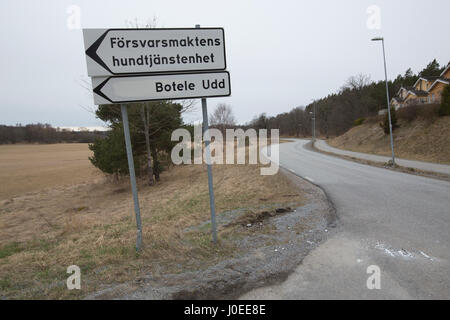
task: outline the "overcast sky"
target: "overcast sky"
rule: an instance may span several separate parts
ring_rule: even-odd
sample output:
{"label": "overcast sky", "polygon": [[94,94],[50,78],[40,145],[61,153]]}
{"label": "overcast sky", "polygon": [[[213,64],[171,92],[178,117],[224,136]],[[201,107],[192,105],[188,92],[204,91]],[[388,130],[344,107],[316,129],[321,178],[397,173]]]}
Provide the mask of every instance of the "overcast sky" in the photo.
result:
{"label": "overcast sky", "polygon": [[[33,123],[38,122],[49,123],[55,126],[96,126],[102,123],[86,110],[94,107],[92,96],[83,83],[88,80],[81,29],[76,28],[77,7],[80,9],[81,28],[97,28],[127,27],[127,21],[136,20],[143,24],[155,17],[159,27],[192,27],[196,24],[211,27],[225,27],[227,63],[231,76],[232,97],[208,99],[209,113],[220,102],[231,104],[239,123],[245,123],[261,112],[274,115],[308,103],[338,90],[348,77],[361,73],[370,75],[373,80],[384,79],[381,43],[371,42],[371,37],[381,35],[386,39],[388,77],[393,78],[410,67],[417,72],[435,57],[442,65],[450,61],[450,44],[448,40],[450,0],[416,1],[367,1],[363,0],[291,1],[207,0],[203,1],[189,0],[92,0],[88,1],[64,0],[0,0],[0,62],[1,111],[0,124]],[[202,119],[199,105],[198,111],[186,118],[188,122]],[[380,21],[374,8],[373,4],[380,9]]]}

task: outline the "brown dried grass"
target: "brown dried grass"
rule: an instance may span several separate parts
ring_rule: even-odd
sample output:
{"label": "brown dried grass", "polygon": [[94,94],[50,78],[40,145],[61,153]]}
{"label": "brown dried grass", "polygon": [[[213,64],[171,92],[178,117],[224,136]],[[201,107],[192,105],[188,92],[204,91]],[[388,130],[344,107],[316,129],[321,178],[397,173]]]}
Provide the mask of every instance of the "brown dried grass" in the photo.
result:
{"label": "brown dried grass", "polygon": [[[77,177],[92,177],[83,183],[73,183],[74,169],[67,160],[69,174],[65,173],[62,165],[56,167],[53,173],[49,164],[44,178],[36,180],[37,186],[31,185],[33,192],[5,199],[0,208],[0,296],[11,298],[79,298],[108,284],[130,281],[150,272],[154,278],[163,273],[200,269],[233,255],[236,249],[233,240],[237,233],[226,230],[220,232],[220,243],[216,246],[212,245],[208,226],[200,230],[186,232],[186,228],[198,225],[210,218],[206,167],[202,165],[190,165],[173,167],[162,174],[161,182],[151,188],[142,181],[138,185],[143,226],[143,237],[144,247],[140,255],[135,252],[136,231],[131,193],[127,179],[114,184],[94,170],[89,166],[82,166],[75,169]],[[241,208],[258,211],[262,204],[275,207],[295,203],[300,204],[303,197],[281,174],[270,176],[260,176],[260,165],[214,165],[213,170],[217,212]],[[80,266],[82,273],[82,290],[67,290],[65,284],[67,267],[73,264]],[[27,166],[22,162],[15,170],[34,171],[33,161],[28,161]],[[50,148],[60,160],[64,159],[56,145]],[[54,187],[40,189],[46,179],[50,179],[49,185]],[[30,153],[40,152],[38,146],[30,146]],[[21,146],[21,151],[26,157],[25,146]],[[84,150],[78,150],[75,154],[80,155]],[[65,154],[70,158],[74,154],[70,153]],[[68,146],[58,145],[64,150]],[[44,175],[38,171],[35,176]],[[48,150],[48,146],[39,146]]]}
{"label": "brown dried grass", "polygon": [[[450,164],[450,116],[443,117],[420,117],[412,120],[406,119],[399,119],[399,128],[395,129],[394,134],[394,143],[396,156],[400,158],[446,164]],[[331,139],[327,141],[331,146],[352,151],[370,153],[388,156],[390,155],[390,148],[389,135],[385,135],[382,129],[377,122],[368,122],[351,129],[341,136]],[[427,111],[420,111],[426,114]]]}

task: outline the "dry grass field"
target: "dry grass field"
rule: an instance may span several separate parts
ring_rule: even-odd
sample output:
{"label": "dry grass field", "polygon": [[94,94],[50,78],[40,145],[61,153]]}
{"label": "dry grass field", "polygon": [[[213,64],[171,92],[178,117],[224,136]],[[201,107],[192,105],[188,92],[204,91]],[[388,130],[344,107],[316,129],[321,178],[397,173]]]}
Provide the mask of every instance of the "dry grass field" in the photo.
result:
{"label": "dry grass field", "polygon": [[[81,144],[73,145],[61,145],[0,146],[1,200],[0,205],[0,298],[14,299],[21,298],[80,298],[109,284],[123,282],[137,279],[142,275],[151,273],[154,277],[167,272],[175,273],[187,270],[199,270],[235,254],[233,238],[241,236],[242,227],[235,232],[221,228],[219,232],[220,243],[212,246],[209,225],[189,231],[191,226],[197,226],[210,218],[206,169],[203,165],[190,165],[173,167],[163,173],[159,184],[151,187],[140,181],[138,187],[142,214],[144,247],[140,255],[135,252],[136,233],[132,199],[128,179],[114,183],[91,166],[87,158],[90,153],[86,145]],[[266,208],[301,204],[304,198],[283,175],[261,176],[259,165],[216,165],[213,169],[217,211],[219,215],[227,210],[244,209],[251,213]],[[66,269],[73,264],[80,266],[82,274],[82,289],[69,291],[64,284],[67,278]]]}
{"label": "dry grass field", "polygon": [[[400,120],[399,123],[400,127],[394,131],[394,143],[396,156],[400,158],[446,164],[450,164],[450,116],[445,116],[430,121],[423,119],[417,119],[411,122]],[[385,135],[378,122],[369,122],[355,127],[351,129],[343,135],[327,141],[333,147],[359,152],[371,153],[388,156],[390,155],[390,148],[389,135]]]}
{"label": "dry grass field", "polygon": [[86,144],[81,144],[76,143],[72,144],[25,145],[0,145],[0,200],[23,194],[66,184],[74,184],[92,180],[95,176],[99,177],[99,173],[90,163],[88,157],[91,153]]}

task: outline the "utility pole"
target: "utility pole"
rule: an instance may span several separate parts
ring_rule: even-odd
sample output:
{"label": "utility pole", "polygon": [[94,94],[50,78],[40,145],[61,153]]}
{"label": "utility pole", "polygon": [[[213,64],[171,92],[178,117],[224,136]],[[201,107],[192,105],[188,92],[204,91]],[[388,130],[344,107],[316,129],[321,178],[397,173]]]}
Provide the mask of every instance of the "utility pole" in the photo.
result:
{"label": "utility pole", "polygon": [[392,165],[395,166],[395,161],[394,146],[392,130],[391,114],[390,109],[390,103],[388,85],[387,73],[386,62],[385,52],[384,39],[383,37],[377,37],[370,40],[375,41],[382,41],[383,56],[384,62],[385,81],[386,85],[386,93],[387,101],[388,115],[389,125],[390,139],[392,158]]}

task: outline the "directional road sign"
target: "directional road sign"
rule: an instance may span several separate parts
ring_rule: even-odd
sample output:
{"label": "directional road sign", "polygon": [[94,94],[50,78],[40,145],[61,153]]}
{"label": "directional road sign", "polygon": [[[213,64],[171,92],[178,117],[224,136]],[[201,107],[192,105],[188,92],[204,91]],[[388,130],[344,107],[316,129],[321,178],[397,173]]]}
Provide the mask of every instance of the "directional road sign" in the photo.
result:
{"label": "directional road sign", "polygon": [[123,76],[101,77],[91,78],[94,90],[94,103],[98,105],[103,104],[130,103],[142,101],[159,100],[191,99],[195,98],[230,96],[231,93],[230,82],[230,74],[226,71],[220,72],[197,73],[175,74],[153,75]]}
{"label": "directional road sign", "polygon": [[165,73],[222,70],[226,69],[224,28],[177,28],[175,29],[83,29],[84,40],[85,44],[88,75],[92,77],[129,74]]}

